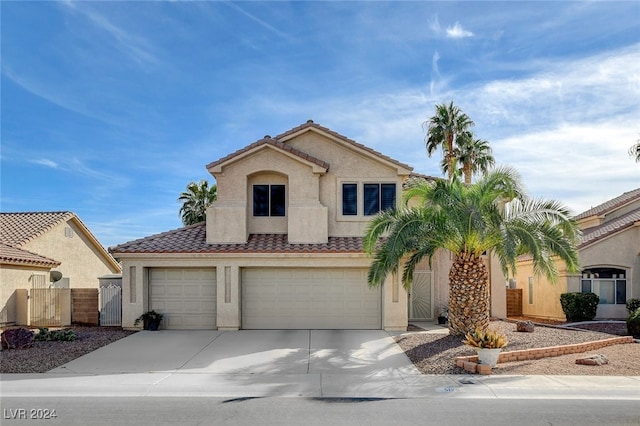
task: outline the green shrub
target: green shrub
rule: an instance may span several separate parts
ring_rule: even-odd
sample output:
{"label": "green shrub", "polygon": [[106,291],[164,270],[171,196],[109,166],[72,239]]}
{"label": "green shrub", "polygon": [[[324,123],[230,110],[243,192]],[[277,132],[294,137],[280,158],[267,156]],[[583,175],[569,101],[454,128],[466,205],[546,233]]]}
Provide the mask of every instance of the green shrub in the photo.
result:
{"label": "green shrub", "polygon": [[590,321],[595,318],[599,301],[599,297],[593,293],[587,293],[576,292],[572,293],[563,293],[560,297],[561,306],[568,322]]}
{"label": "green shrub", "polygon": [[63,330],[55,330],[51,331],[47,328],[39,328],[39,332],[35,335],[35,340],[42,341],[75,341],[77,337],[74,331],[69,329]]}
{"label": "green shrub", "polygon": [[626,301],[626,308],[628,312],[630,315],[634,313],[639,307],[640,309],[640,299],[638,298],[633,298]]}
{"label": "green shrub", "polygon": [[635,338],[640,339],[640,307],[636,311],[630,315],[627,320],[627,328],[628,334],[632,335]]}

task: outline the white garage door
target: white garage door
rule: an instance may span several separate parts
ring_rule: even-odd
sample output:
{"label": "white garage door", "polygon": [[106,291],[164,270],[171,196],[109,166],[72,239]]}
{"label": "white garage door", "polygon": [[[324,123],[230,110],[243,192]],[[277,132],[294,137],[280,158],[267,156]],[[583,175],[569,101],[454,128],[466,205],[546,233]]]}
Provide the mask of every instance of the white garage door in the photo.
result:
{"label": "white garage door", "polygon": [[381,293],[379,288],[371,290],[367,284],[367,269],[313,268],[295,269],[255,268],[243,268],[242,273],[242,326],[246,329],[381,329]]}
{"label": "white garage door", "polygon": [[151,309],[161,312],[164,316],[161,327],[167,329],[216,329],[216,269],[194,269],[152,268],[150,272],[149,282],[150,304]]}

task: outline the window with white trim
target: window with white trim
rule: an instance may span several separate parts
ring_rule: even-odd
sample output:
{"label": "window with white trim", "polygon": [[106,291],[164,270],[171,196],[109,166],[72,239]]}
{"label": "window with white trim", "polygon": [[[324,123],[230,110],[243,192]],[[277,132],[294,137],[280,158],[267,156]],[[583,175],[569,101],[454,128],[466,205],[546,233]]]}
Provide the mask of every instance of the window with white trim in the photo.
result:
{"label": "window with white trim", "polygon": [[615,268],[590,268],[582,271],[581,288],[581,292],[592,292],[599,296],[599,304],[626,304],[626,284],[627,286],[626,274],[624,270]]}

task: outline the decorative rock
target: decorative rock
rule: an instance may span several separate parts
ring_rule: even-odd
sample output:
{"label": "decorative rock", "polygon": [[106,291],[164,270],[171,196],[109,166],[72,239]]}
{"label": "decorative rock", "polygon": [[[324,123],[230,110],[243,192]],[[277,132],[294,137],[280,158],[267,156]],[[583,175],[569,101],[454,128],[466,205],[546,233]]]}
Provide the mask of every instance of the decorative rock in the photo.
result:
{"label": "decorative rock", "polygon": [[25,328],[15,328],[3,331],[0,337],[1,345],[3,349],[22,349],[32,347],[34,339],[34,334],[29,330]]}
{"label": "decorative rock", "polygon": [[609,362],[608,358],[604,355],[600,354],[595,355],[583,358],[576,359],[575,363],[577,364],[588,365],[604,365],[609,364]]}
{"label": "decorative rock", "polygon": [[534,325],[532,321],[526,320],[528,321],[518,321],[516,324],[516,331],[519,332],[534,332]]}

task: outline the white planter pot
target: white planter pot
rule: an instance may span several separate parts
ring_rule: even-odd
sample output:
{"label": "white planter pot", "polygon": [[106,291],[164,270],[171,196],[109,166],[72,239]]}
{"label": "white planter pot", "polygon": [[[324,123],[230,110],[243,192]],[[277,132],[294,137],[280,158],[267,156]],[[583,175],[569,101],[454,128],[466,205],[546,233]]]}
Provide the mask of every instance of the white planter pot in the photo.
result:
{"label": "white planter pot", "polygon": [[501,351],[501,348],[494,349],[476,348],[478,356],[478,361],[480,364],[489,365],[494,368],[497,365],[499,356]]}

